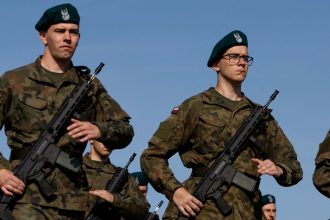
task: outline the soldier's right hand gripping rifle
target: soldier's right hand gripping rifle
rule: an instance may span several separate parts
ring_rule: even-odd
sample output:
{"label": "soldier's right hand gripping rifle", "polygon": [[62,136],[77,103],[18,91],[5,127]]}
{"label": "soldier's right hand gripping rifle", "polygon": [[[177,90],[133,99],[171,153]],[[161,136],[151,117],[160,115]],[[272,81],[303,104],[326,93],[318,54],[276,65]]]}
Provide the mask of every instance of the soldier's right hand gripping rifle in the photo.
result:
{"label": "soldier's right hand gripping rifle", "polygon": [[[81,161],[79,158],[73,157],[60,149],[56,144],[67,124],[71,118],[79,115],[77,111],[82,101],[88,94],[92,87],[92,82],[103,67],[104,63],[101,63],[96,69],[93,75],[86,81],[81,81],[73,90],[65,100],[56,114],[49,123],[46,128],[40,136],[19,165],[14,169],[13,174],[24,182],[26,186],[32,183],[36,183],[41,194],[47,198],[49,198],[54,194],[55,190],[47,181],[46,178],[54,168],[55,164],[66,168],[75,173],[81,172]],[[16,202],[21,196],[16,194],[12,196],[6,196],[0,189],[0,220],[12,220],[16,219],[12,215],[11,211]]]}
{"label": "soldier's right hand gripping rifle", "polygon": [[[123,186],[127,183],[129,174],[128,171],[128,167],[130,164],[134,159],[137,153],[133,153],[128,162],[124,168],[119,168],[115,175],[107,182],[105,189],[109,192],[114,193],[118,193],[122,190]],[[86,220],[101,220],[108,219],[110,216],[107,215],[107,210],[109,210],[109,203],[103,199],[99,198],[96,201],[96,203],[89,214]]]}
{"label": "soldier's right hand gripping rifle", "polygon": [[[259,182],[259,180],[250,177],[242,173],[235,168],[232,165],[237,157],[245,147],[248,140],[255,142],[255,138],[252,136],[258,125],[270,111],[267,107],[275,98],[279,92],[276,89],[264,107],[257,106],[252,112],[244,121],[235,134],[230,140],[223,151],[217,156],[214,162],[203,177],[193,192],[193,195],[204,204],[209,199],[213,200],[217,207],[225,217],[233,210],[223,198],[224,193],[228,190],[231,185],[233,184],[249,192],[254,192]],[[190,219],[187,217],[182,215],[177,218],[183,220]]]}

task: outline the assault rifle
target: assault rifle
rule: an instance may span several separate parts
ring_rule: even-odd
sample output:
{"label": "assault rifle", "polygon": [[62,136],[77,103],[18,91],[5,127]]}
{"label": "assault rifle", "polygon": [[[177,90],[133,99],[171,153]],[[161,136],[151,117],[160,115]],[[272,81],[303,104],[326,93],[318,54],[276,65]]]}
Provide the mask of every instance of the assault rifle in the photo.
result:
{"label": "assault rifle", "polygon": [[146,218],[144,219],[147,220],[159,220],[159,216],[157,214],[158,211],[161,206],[162,206],[163,202],[162,199],[155,209],[154,212],[149,212]]}
{"label": "assault rifle", "polygon": [[[242,173],[232,166],[235,160],[245,147],[248,140],[255,142],[256,140],[252,135],[256,129],[260,121],[271,111],[267,109],[269,105],[275,98],[279,92],[276,89],[264,107],[258,106],[251,113],[244,121],[235,134],[229,141],[225,148],[216,158],[214,162],[203,177],[193,192],[193,195],[204,204],[209,199],[213,200],[217,207],[223,215],[227,215],[233,210],[223,198],[224,194],[232,184],[234,184],[239,187],[250,192],[254,191],[259,181],[256,180]],[[177,218],[180,220],[190,219],[187,217],[182,215]]]}
{"label": "assault rifle", "polygon": [[[130,164],[134,159],[137,153],[133,153],[128,162],[124,168],[119,168],[117,172],[107,183],[105,190],[112,193],[119,193],[122,189],[125,184],[128,180],[128,175],[129,175],[128,171],[128,167]],[[99,198],[89,214],[87,218],[87,220],[100,220],[107,219],[111,216],[108,216],[106,210],[108,210],[109,204],[108,202],[103,199]]]}
{"label": "assault rifle", "polygon": [[[83,81],[78,84],[65,100],[56,114],[49,123],[46,128],[26,155],[20,164],[13,171],[14,175],[23,181],[27,185],[32,183],[36,183],[41,194],[48,198],[52,196],[56,190],[54,189],[46,179],[47,175],[54,169],[55,163],[75,173],[79,173],[81,170],[81,161],[79,158],[73,157],[66,153],[56,146],[56,142],[60,137],[63,130],[72,117],[76,115],[81,102],[92,88],[92,82],[103,67],[104,63],[100,63],[93,74],[88,81]],[[15,220],[10,211],[20,197],[20,195],[6,196],[0,189],[0,220]]]}

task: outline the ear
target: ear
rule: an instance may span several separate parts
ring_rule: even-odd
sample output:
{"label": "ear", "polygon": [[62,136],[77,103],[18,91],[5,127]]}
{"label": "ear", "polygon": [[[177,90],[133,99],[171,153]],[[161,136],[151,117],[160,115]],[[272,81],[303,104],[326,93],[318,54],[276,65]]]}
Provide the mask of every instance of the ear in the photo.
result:
{"label": "ear", "polygon": [[219,63],[215,64],[214,64],[212,68],[215,72],[219,72],[220,70],[220,68],[218,64]]}
{"label": "ear", "polygon": [[41,41],[44,45],[47,45],[46,32],[44,31],[40,31],[39,33],[39,37]]}

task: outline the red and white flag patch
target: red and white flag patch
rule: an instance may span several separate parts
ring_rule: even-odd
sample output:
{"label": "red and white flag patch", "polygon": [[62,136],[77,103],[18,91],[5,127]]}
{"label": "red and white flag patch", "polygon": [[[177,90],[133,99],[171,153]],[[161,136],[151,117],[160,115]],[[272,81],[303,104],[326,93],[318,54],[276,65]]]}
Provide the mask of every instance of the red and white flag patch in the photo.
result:
{"label": "red and white flag patch", "polygon": [[174,107],[171,112],[171,114],[177,114],[180,108],[178,107]]}

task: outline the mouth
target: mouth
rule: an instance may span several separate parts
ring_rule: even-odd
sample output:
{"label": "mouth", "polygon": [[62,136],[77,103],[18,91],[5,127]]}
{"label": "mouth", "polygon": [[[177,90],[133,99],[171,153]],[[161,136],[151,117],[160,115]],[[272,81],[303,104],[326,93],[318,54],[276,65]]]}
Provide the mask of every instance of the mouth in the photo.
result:
{"label": "mouth", "polygon": [[61,46],[60,48],[64,50],[68,50],[71,51],[73,49],[69,46]]}

